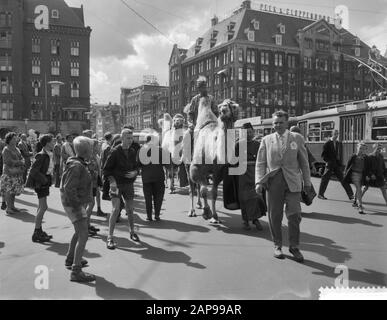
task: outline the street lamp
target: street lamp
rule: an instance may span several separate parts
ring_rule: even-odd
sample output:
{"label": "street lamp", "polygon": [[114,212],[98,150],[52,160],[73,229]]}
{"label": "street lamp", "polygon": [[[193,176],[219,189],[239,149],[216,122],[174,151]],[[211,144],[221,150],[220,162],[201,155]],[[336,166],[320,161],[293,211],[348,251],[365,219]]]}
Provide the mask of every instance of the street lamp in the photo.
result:
{"label": "street lamp", "polygon": [[60,86],[64,85],[64,83],[60,81],[51,81],[47,83],[50,85],[51,85],[52,90],[55,90],[55,134],[59,133],[58,132],[58,98],[59,94]]}
{"label": "street lamp", "polygon": [[27,128],[29,119],[25,118],[27,119],[24,119],[25,128],[25,132],[27,135]]}

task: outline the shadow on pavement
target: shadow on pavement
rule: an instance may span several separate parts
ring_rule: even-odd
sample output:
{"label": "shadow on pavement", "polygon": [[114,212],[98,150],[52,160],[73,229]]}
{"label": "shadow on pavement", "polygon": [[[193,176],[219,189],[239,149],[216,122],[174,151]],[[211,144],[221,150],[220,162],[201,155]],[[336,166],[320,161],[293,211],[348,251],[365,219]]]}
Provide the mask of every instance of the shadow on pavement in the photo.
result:
{"label": "shadow on pavement", "polygon": [[[355,286],[354,282],[359,282],[374,286],[386,286],[387,282],[387,274],[382,273],[374,270],[366,269],[363,271],[351,269],[349,267],[349,278],[350,286]],[[337,278],[338,274],[335,274],[335,266],[330,266],[319,263],[305,259],[304,265],[319,271],[312,272],[314,273],[312,274],[326,276],[333,279]],[[332,282],[332,286],[335,284]]]}
{"label": "shadow on pavement", "polygon": [[132,242],[125,238],[114,238],[118,244],[118,250],[139,254],[141,255],[143,259],[167,263],[183,263],[190,267],[200,269],[206,269],[206,267],[198,263],[191,262],[191,257],[184,253],[179,251],[168,251],[164,249],[160,248],[154,247],[144,242],[138,245],[134,245]]}
{"label": "shadow on pavement", "polygon": [[384,203],[379,203],[367,202],[363,201],[363,205],[368,205],[380,207],[384,207],[387,211],[387,205]]}
{"label": "shadow on pavement", "polygon": [[94,287],[96,291],[96,295],[106,300],[156,300],[145,292],[138,289],[131,288],[129,289],[118,287],[114,284],[108,281],[104,278],[98,276],[94,285],[88,285]]}
{"label": "shadow on pavement", "polygon": [[7,215],[7,217],[19,220],[24,222],[31,223],[35,223],[35,216],[24,210],[19,213],[13,214],[11,215]]}
{"label": "shadow on pavement", "polygon": [[[47,247],[47,249],[45,250],[50,251],[56,253],[61,256],[66,256],[69,247],[69,243],[60,243],[52,241],[50,242],[45,244]],[[85,249],[84,253],[84,257],[87,258],[94,259],[92,258],[97,258],[101,257],[101,255],[97,253],[92,253]]]}
{"label": "shadow on pavement", "polygon": [[313,213],[302,214],[302,217],[306,219],[311,219],[327,221],[337,222],[345,224],[362,224],[367,226],[378,227],[383,227],[383,225],[377,224],[375,224],[369,221],[353,217],[349,217],[334,215],[329,214],[312,212]]}
{"label": "shadow on pavement", "polygon": [[[151,222],[137,218],[134,223],[142,227],[140,228],[142,229],[170,229],[175,230],[181,232],[194,232],[207,233],[211,230],[210,229],[202,226],[175,221],[167,220],[162,219],[165,214],[161,216],[161,221],[157,222],[158,221],[153,221]],[[193,223],[196,220],[192,220]],[[188,216],[187,219],[189,219]]]}
{"label": "shadow on pavement", "polygon": [[[23,205],[31,207],[38,208],[38,204],[25,201],[20,199],[16,199],[15,202]],[[60,211],[55,209],[53,209],[49,207],[47,211],[48,212],[49,212],[64,216],[67,216],[64,211]]]}
{"label": "shadow on pavement", "polygon": [[[330,261],[336,263],[343,263],[351,258],[351,253],[344,247],[340,246],[330,239],[323,237],[303,232],[302,225],[301,223],[300,247],[301,251],[309,251],[325,257]],[[219,230],[229,234],[243,234],[272,242],[272,238],[270,232],[268,223],[261,221],[264,230],[259,232],[254,228],[250,231],[246,231],[241,227],[242,221],[239,214],[231,215],[233,214],[224,213],[228,216],[220,218],[224,224],[217,227]],[[287,247],[288,245],[288,227],[284,225],[282,228],[283,233],[283,245]],[[284,218],[284,223],[287,223],[285,216]]]}

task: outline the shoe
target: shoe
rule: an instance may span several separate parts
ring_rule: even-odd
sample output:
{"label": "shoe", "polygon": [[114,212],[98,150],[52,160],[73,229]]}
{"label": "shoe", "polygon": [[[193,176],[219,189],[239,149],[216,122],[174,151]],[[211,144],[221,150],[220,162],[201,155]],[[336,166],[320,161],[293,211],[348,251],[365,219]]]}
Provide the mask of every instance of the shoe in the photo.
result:
{"label": "shoe", "polygon": [[155,217],[155,221],[156,221],[160,222],[161,220],[159,216],[157,216]]}
{"label": "shoe", "polygon": [[92,230],[92,229],[89,228],[88,231],[88,235],[91,237],[93,237],[97,235],[97,232]]}
{"label": "shoe", "polygon": [[108,215],[101,210],[102,209],[98,209],[96,215],[100,217],[105,217]]}
{"label": "shoe", "polygon": [[82,271],[72,271],[71,274],[70,281],[74,282],[85,283],[92,282],[96,281],[96,277],[94,275],[86,273]]}
{"label": "shoe", "polygon": [[[73,259],[66,259],[65,262],[65,266],[67,269],[71,269],[73,264]],[[88,261],[84,259],[82,259],[81,262],[81,268],[82,268],[88,265]]]}
{"label": "shoe", "polygon": [[32,242],[37,243],[35,242],[41,243],[48,242],[52,239],[49,236],[41,231],[35,231],[32,237]]}
{"label": "shoe", "polygon": [[115,243],[113,238],[108,238],[107,243],[107,248],[110,250],[115,250],[117,246],[116,243]]}
{"label": "shoe", "polygon": [[12,215],[20,213],[20,212],[15,211],[12,209],[6,209],[6,214],[8,215]]}
{"label": "shoe", "polygon": [[364,215],[365,215],[365,213],[363,209],[364,208],[360,206],[358,207],[359,209],[359,214]]}
{"label": "shoe", "polygon": [[259,231],[263,231],[263,228],[259,220],[257,219],[253,221],[253,224],[257,227],[255,228]]}
{"label": "shoe", "polygon": [[100,231],[101,230],[93,226],[91,226],[90,225],[89,230],[91,230],[96,233]]}
{"label": "shoe", "polygon": [[249,224],[250,223],[246,221],[244,222],[243,223],[243,229],[247,231],[251,230],[251,228]]}
{"label": "shoe", "polygon": [[318,198],[322,200],[328,200],[325,196],[321,195],[318,195]]}
{"label": "shoe", "polygon": [[130,235],[130,239],[136,242],[140,242],[140,240],[137,234],[134,233]]}
{"label": "shoe", "polygon": [[349,200],[352,201],[356,200],[355,199],[354,195],[350,196],[349,195]]}
{"label": "shoe", "polygon": [[45,232],[41,230],[41,231],[43,235],[51,240],[53,237],[52,235],[49,235]]}
{"label": "shoe", "polygon": [[281,260],[285,259],[285,257],[282,252],[282,249],[280,247],[276,247],[274,251],[274,257]]}
{"label": "shoe", "polygon": [[7,206],[5,202],[2,202],[1,209],[2,210],[6,210],[7,208]]}
{"label": "shoe", "polygon": [[358,206],[357,202],[358,201],[354,200],[352,206],[352,207],[357,208]]}
{"label": "shoe", "polygon": [[300,263],[304,262],[304,258],[299,249],[297,248],[289,248],[289,251],[293,256],[295,260],[295,261]]}
{"label": "shoe", "polygon": [[150,217],[148,217],[147,216],[146,221],[152,222],[154,220]]}

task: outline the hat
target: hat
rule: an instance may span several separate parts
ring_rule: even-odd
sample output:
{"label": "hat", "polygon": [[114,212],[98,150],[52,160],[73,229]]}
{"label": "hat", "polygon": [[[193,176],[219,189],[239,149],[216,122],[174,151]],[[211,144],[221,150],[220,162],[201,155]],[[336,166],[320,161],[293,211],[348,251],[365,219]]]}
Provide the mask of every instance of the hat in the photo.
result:
{"label": "hat", "polygon": [[207,78],[204,76],[199,76],[196,82],[198,87],[198,88],[203,87],[205,87],[207,84]]}
{"label": "hat", "polygon": [[254,129],[251,123],[249,121],[248,123],[244,123],[242,127],[244,129]]}

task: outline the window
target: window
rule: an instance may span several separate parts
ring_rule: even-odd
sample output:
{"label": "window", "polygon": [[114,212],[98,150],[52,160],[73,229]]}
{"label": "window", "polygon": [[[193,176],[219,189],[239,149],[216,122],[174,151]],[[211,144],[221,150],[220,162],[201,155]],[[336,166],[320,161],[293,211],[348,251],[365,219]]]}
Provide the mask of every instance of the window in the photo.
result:
{"label": "window", "polygon": [[276,45],[281,46],[282,46],[282,35],[276,35],[275,37],[275,41]]}
{"label": "window", "polygon": [[292,72],[288,73],[288,84],[292,86],[294,86],[296,83],[295,84],[296,80],[296,74]]}
{"label": "window", "polygon": [[60,86],[52,85],[51,88],[51,96],[54,97],[56,96],[60,96]]}
{"label": "window", "polygon": [[60,61],[56,60],[55,61],[51,61],[51,75],[54,75],[59,76],[60,74]]}
{"label": "window", "polygon": [[331,102],[339,102],[340,101],[339,94],[332,94],[331,97]]}
{"label": "window", "polygon": [[51,54],[54,55],[59,55],[60,40],[56,39],[52,39],[51,42]]}
{"label": "window", "polygon": [[243,58],[244,54],[244,50],[241,48],[239,49],[238,50],[238,60],[239,62],[243,62],[244,61]]}
{"label": "window", "polygon": [[79,77],[79,63],[77,62],[71,62],[71,76],[75,77]]}
{"label": "window", "polygon": [[1,101],[1,119],[4,120],[13,120],[13,103],[8,101]]}
{"label": "window", "polygon": [[296,56],[290,55],[288,57],[288,67],[291,68],[296,68]]}
{"label": "window", "polygon": [[7,14],[4,12],[0,12],[0,27],[4,27],[7,26],[7,19],[6,21]]}
{"label": "window", "polygon": [[8,94],[9,85],[8,84],[8,79],[6,78],[1,78],[0,87],[1,85],[1,94]]}
{"label": "window", "polygon": [[32,84],[33,92],[33,96],[37,97],[39,96],[40,86],[40,81],[35,80],[35,82],[34,80]]}
{"label": "window", "polygon": [[286,32],[286,28],[284,24],[279,24],[279,30],[281,34],[285,34]]}
{"label": "window", "polygon": [[385,117],[374,117],[372,120],[372,137],[371,135],[372,140],[377,141],[383,140],[387,140],[387,116],[383,116]]}
{"label": "window", "polygon": [[332,61],[332,72],[340,72],[340,62],[336,60]]}
{"label": "window", "polygon": [[283,83],[283,79],[282,74],[281,72],[275,72],[275,83],[277,84],[281,84]]}
{"label": "window", "polygon": [[312,58],[310,57],[304,57],[304,69],[312,69]]}
{"label": "window", "polygon": [[[208,59],[206,61],[206,71],[209,71],[211,68],[211,61],[212,60]],[[187,78],[188,76],[188,71],[187,73]],[[189,70],[188,68],[187,71]]]}
{"label": "window", "polygon": [[320,140],[320,127],[321,129],[320,123],[311,123],[310,125],[309,123],[309,128],[308,141],[311,142],[319,142]]}
{"label": "window", "polygon": [[228,56],[227,52],[224,52],[223,55],[223,65],[227,65],[228,63]]}
{"label": "window", "polygon": [[241,99],[242,101],[243,97],[243,88],[242,87],[238,87],[238,99]]}
{"label": "window", "polygon": [[251,68],[248,68],[247,71],[247,81],[255,82],[255,70]]}
{"label": "window", "polygon": [[40,53],[40,39],[38,38],[32,38],[32,53]]}
{"label": "window", "polygon": [[234,62],[234,50],[233,47],[230,51],[230,62]]}
{"label": "window", "polygon": [[328,71],[328,60],[323,58],[316,58],[315,65],[316,63],[316,70],[324,71]]}
{"label": "window", "polygon": [[249,30],[247,33],[247,37],[249,41],[255,41],[255,31]]}
{"label": "window", "polygon": [[269,71],[266,70],[262,70],[261,73],[261,82],[264,83],[269,83]]}
{"label": "window", "polygon": [[311,39],[305,39],[305,48],[309,49],[313,49],[313,40]]}
{"label": "window", "polygon": [[79,41],[72,41],[71,44],[71,56],[79,56],[79,51],[80,45]]}
{"label": "window", "polygon": [[217,54],[214,58],[214,62],[215,68],[218,68],[220,65],[220,60],[218,55]]}
{"label": "window", "polygon": [[261,64],[264,65],[269,65],[269,53],[267,52],[261,52]]}
{"label": "window", "polygon": [[283,65],[283,55],[281,54],[276,53],[274,57],[275,59],[275,66],[282,67]]}
{"label": "window", "polygon": [[243,80],[243,68],[238,68],[238,78],[239,80]]}
{"label": "window", "polygon": [[40,73],[40,59],[38,58],[33,58],[32,61],[32,74],[39,75]]}
{"label": "window", "polygon": [[360,57],[361,53],[361,52],[360,48],[355,48],[355,55],[356,57]]}
{"label": "window", "polygon": [[55,9],[51,11],[51,18],[58,19],[59,19],[59,11]]}
{"label": "window", "polygon": [[252,49],[247,49],[247,63],[252,63],[253,65],[256,61],[255,55],[255,51]]}
{"label": "window", "polygon": [[328,122],[325,122],[321,123],[321,141],[327,141],[331,137],[332,133],[335,128],[335,123],[332,121]]}
{"label": "window", "polygon": [[73,84],[72,82],[71,89],[71,97],[74,98],[79,98],[79,84],[75,82]]}
{"label": "window", "polygon": [[316,43],[316,49],[320,51],[328,51],[330,50],[330,46],[329,42],[325,41],[317,40]]}
{"label": "window", "polygon": [[1,31],[0,34],[0,48],[12,48],[12,34],[10,32],[6,31]]}
{"label": "window", "polygon": [[0,55],[0,71],[12,71],[12,57],[7,54],[8,53],[3,53],[1,54]]}
{"label": "window", "polygon": [[310,105],[312,102],[312,93],[310,92],[304,92],[304,104],[306,105]]}

